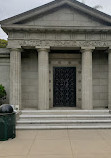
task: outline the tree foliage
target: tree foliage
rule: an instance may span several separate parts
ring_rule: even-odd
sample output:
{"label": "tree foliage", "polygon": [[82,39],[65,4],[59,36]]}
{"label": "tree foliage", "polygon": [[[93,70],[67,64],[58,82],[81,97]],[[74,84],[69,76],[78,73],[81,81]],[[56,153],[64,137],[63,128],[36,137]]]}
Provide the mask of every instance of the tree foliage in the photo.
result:
{"label": "tree foliage", "polygon": [[8,41],[3,39],[0,39],[0,48],[6,48],[6,47],[8,43]]}
{"label": "tree foliage", "polygon": [[3,85],[1,83],[0,86],[0,99],[5,99],[6,97],[6,91]]}
{"label": "tree foliage", "polygon": [[[95,9],[102,9],[102,6],[100,5],[96,5],[92,7]],[[82,0],[82,3],[86,4],[85,0]]]}
{"label": "tree foliage", "polygon": [[92,8],[97,9],[102,9],[102,6],[100,5],[96,5]]}

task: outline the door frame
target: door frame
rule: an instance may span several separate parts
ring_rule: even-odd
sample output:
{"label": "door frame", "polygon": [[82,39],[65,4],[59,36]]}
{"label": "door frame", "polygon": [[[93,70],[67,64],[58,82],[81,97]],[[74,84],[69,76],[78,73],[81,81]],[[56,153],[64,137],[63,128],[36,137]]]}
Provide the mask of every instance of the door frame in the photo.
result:
{"label": "door frame", "polygon": [[[81,92],[82,88],[82,81],[81,83],[82,79],[81,62],[81,58],[79,59],[79,63],[76,59],[72,58],[71,59],[67,58],[63,59],[65,58],[61,59],[52,59],[51,57],[49,67],[49,100],[50,106],[48,107],[53,108],[53,67],[76,67],[76,108],[81,108],[82,104],[82,99],[81,101],[82,96]],[[59,54],[58,55],[59,57]]]}

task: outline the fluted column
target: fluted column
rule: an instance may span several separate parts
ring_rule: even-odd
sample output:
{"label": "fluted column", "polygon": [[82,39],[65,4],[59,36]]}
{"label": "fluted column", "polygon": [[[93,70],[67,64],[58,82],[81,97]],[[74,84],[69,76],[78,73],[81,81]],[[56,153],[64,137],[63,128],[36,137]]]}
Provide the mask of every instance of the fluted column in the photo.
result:
{"label": "fluted column", "polygon": [[41,110],[45,110],[49,109],[49,48],[37,48],[38,54],[38,109]]}
{"label": "fluted column", "polygon": [[108,54],[108,107],[111,111],[111,49],[109,49]]}
{"label": "fluted column", "polygon": [[10,104],[19,106],[20,110],[21,108],[21,49],[11,49],[10,56]]}
{"label": "fluted column", "polygon": [[83,48],[81,49],[82,55],[82,109],[86,110],[90,110],[93,109],[92,100],[92,54],[93,48]]}

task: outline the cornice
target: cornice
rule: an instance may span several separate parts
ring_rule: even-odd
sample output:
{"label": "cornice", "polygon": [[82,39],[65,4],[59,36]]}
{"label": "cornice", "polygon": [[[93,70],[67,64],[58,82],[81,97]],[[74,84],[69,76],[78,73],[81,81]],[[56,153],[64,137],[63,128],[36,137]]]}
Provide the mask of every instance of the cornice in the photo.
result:
{"label": "cornice", "polygon": [[50,32],[66,32],[85,33],[85,32],[89,33],[87,32],[92,33],[105,33],[110,32],[111,34],[111,26],[99,27],[84,27],[80,26],[74,27],[63,27],[51,26],[53,27],[47,26],[35,26],[19,25],[4,25],[3,24],[2,29],[7,33],[11,31],[21,31],[36,32],[47,32],[45,31]]}

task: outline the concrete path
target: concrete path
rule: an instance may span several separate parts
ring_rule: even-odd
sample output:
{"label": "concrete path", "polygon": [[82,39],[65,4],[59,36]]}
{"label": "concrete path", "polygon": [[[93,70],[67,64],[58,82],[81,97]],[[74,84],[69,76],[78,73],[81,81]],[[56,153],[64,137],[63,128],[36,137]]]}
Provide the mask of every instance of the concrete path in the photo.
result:
{"label": "concrete path", "polygon": [[25,130],[27,131],[20,130],[22,131],[17,131],[17,135],[15,139],[6,141],[4,142],[0,142],[0,158],[111,158],[111,130],[35,130],[31,131]]}

